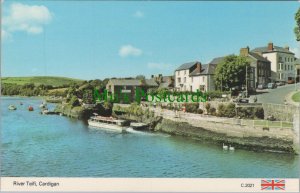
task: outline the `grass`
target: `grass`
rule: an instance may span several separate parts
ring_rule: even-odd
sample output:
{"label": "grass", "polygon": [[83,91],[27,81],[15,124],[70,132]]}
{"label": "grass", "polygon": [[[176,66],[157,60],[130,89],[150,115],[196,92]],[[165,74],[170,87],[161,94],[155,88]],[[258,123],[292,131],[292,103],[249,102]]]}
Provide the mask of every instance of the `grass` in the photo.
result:
{"label": "grass", "polygon": [[62,77],[44,76],[33,76],[31,77],[5,77],[1,78],[1,82],[3,83],[10,84],[24,85],[25,84],[32,83],[36,85],[44,84],[45,85],[51,85],[55,87],[60,86],[67,84],[75,83],[79,83],[83,82],[83,80],[70,78]]}
{"label": "grass", "polygon": [[292,100],[295,102],[300,102],[300,92],[298,92],[292,95]]}
{"label": "grass", "polygon": [[276,127],[291,128],[293,127],[293,123],[289,122],[274,121],[262,120],[254,120],[254,126],[261,126]]}

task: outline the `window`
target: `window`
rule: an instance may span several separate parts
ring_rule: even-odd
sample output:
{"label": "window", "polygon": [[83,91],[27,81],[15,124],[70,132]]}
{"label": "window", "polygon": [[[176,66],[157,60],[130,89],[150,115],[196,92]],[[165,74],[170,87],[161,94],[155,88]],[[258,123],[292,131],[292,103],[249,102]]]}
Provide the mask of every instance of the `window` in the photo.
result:
{"label": "window", "polygon": [[184,71],[184,75],[186,75],[186,71]]}
{"label": "window", "polygon": [[288,70],[290,70],[290,65],[288,65]]}
{"label": "window", "polygon": [[286,65],[285,63],[284,67],[286,71],[287,70]]}
{"label": "window", "polygon": [[190,90],[192,93],[192,86],[190,86]]}
{"label": "window", "polygon": [[179,76],[180,72],[181,71],[177,71],[177,75]]}
{"label": "window", "polygon": [[205,81],[205,77],[203,75],[202,79],[203,83]]}
{"label": "window", "polygon": [[191,77],[191,82],[193,82],[193,77]]}
{"label": "window", "polygon": [[184,83],[186,83],[186,77],[184,77]]}
{"label": "window", "polygon": [[181,78],[178,78],[178,83],[181,83]]}
{"label": "window", "polygon": [[291,64],[291,70],[293,70],[293,66]]}

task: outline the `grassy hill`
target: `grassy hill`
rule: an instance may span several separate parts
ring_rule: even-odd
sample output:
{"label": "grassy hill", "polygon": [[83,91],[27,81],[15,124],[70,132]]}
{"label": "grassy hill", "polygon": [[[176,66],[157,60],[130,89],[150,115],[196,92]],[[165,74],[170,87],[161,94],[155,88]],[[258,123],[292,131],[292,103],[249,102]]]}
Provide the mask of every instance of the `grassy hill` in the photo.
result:
{"label": "grassy hill", "polygon": [[5,77],[1,78],[1,83],[13,84],[22,85],[29,83],[31,83],[35,84],[35,86],[42,84],[47,85],[51,85],[55,87],[56,87],[72,83],[80,83],[84,81],[84,80],[70,78],[62,77],[44,76],[34,76],[30,77]]}

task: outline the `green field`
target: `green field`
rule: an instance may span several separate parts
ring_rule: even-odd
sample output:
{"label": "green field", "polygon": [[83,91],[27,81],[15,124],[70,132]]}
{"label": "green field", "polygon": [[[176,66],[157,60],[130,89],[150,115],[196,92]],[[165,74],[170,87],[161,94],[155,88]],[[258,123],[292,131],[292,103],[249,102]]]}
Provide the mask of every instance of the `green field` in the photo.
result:
{"label": "green field", "polygon": [[35,86],[43,84],[46,85],[51,85],[55,87],[73,83],[80,83],[84,81],[84,80],[70,78],[62,77],[44,76],[35,76],[31,77],[5,77],[1,78],[1,83],[12,84],[22,85],[30,83],[37,85]]}
{"label": "green field", "polygon": [[292,100],[295,102],[300,102],[300,92],[295,93],[292,97]]}

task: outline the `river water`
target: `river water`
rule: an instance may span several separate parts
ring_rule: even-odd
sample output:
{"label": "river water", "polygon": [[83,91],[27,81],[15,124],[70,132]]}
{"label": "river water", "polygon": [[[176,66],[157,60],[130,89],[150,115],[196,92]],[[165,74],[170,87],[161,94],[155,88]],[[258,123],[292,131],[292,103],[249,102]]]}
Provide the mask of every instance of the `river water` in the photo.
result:
{"label": "river water", "polygon": [[[56,115],[40,115],[38,106],[42,103],[41,99],[30,98],[2,97],[1,102],[1,176],[46,177],[167,177],[228,178],[264,178],[268,177],[287,178],[295,178],[299,176],[299,157],[287,154],[245,151],[237,149],[234,153],[223,151],[221,146],[185,138],[160,133],[132,132],[121,134],[105,130],[89,128],[86,123],[78,120]],[[14,104],[19,108],[15,111],[8,111],[9,104]],[[36,110],[30,113],[27,109],[31,104]],[[19,105],[21,100],[25,105]],[[49,106],[54,109],[54,104]]]}

